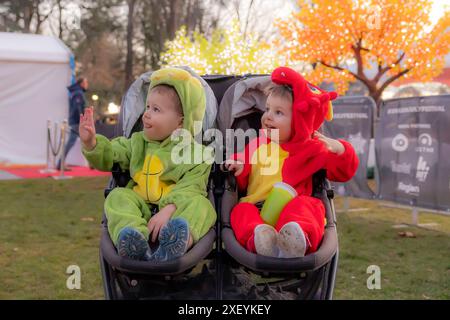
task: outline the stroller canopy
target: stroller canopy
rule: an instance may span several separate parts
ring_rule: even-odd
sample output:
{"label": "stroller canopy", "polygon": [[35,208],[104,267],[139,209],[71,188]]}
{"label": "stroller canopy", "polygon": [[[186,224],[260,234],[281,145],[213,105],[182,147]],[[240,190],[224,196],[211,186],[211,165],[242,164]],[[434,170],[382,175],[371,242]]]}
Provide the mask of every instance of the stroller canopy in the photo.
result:
{"label": "stroller canopy", "polygon": [[[122,100],[119,122],[118,134],[128,137],[131,135],[134,126],[145,109],[147,93],[150,83],[150,78],[153,72],[154,71],[148,71],[138,77],[130,87]],[[206,100],[206,104],[205,115],[203,121],[203,131],[214,127],[215,120],[217,113],[217,101],[213,92],[209,85],[198,75],[191,69],[185,66],[178,66],[175,68],[180,68],[187,71],[201,82],[205,90]]]}
{"label": "stroller canopy", "polygon": [[[217,126],[220,130],[225,138],[226,151],[228,155],[233,152],[242,151],[245,145],[242,140],[237,139],[237,141],[233,142],[234,135],[226,135],[226,129],[235,128],[240,128],[244,130],[259,127],[260,120],[260,116],[265,110],[266,97],[264,93],[264,88],[272,81],[268,75],[259,76],[250,77],[246,77],[241,80],[236,82],[227,89],[220,104],[219,111],[217,117]],[[251,139],[255,137],[252,132],[258,134],[252,130],[247,137]],[[245,117],[250,115],[255,115],[255,117]],[[234,150],[229,149],[233,146]]]}
{"label": "stroller canopy", "polygon": [[233,125],[235,120],[246,115],[254,112],[257,110],[264,112],[265,108],[266,97],[263,91],[266,86],[271,82],[270,76],[258,76],[250,78],[245,78],[231,85],[225,93],[220,105],[219,112],[217,116],[217,125],[224,135],[226,128],[231,128]]}

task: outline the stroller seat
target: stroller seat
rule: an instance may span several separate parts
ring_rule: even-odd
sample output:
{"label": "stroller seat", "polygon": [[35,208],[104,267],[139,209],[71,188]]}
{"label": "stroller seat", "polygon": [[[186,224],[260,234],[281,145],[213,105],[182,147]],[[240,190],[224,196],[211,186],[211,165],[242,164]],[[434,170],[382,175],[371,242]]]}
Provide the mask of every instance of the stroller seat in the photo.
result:
{"label": "stroller seat", "polygon": [[[125,272],[130,272],[138,274],[159,275],[170,276],[180,274],[192,269],[197,263],[205,258],[212,250],[216,236],[215,227],[213,227],[190,249],[182,257],[166,262],[153,262],[133,260],[119,256],[115,247],[109,235],[106,216],[104,214],[102,224],[101,247],[101,252],[104,259],[118,270]],[[127,180],[124,176],[128,175],[128,172],[121,172],[119,166],[115,165],[113,169],[113,183],[120,180],[122,184],[117,186],[126,186],[122,183]],[[104,192],[106,197],[112,189],[108,187]]]}
{"label": "stroller seat", "polygon": [[237,202],[235,194],[237,193],[235,182],[229,180],[234,180],[234,176],[230,175],[226,180],[225,193],[223,198],[221,214],[222,226],[222,239],[224,243],[226,251],[241,264],[248,268],[267,276],[272,276],[289,273],[302,271],[313,271],[318,269],[330,261],[336,253],[337,249],[337,234],[335,220],[330,200],[333,196],[333,191],[330,186],[328,181],[324,181],[325,171],[319,171],[314,178],[314,182],[317,186],[314,196],[322,200],[325,206],[327,222],[323,238],[319,248],[316,252],[312,253],[300,258],[278,258],[259,255],[248,251],[237,241],[231,228],[230,219],[230,214],[232,209]]}
{"label": "stroller seat", "polygon": [[[209,270],[214,269],[214,265],[207,262],[213,258],[213,250],[216,245],[216,226],[211,227],[211,229],[181,257],[167,262],[153,262],[133,260],[119,256],[108,232],[106,217],[103,213],[102,230],[100,245],[100,262],[106,299],[158,299],[181,298],[195,299],[216,298],[215,284],[216,280]],[[129,137],[135,132],[142,130],[142,115],[145,109],[145,101],[150,81],[151,71],[140,76],[130,87],[122,102],[117,134]],[[203,123],[203,129],[211,128],[214,124],[217,110],[217,101],[212,90],[206,82],[187,67],[179,67],[186,70],[199,79],[204,87],[206,94],[206,113]],[[125,187],[130,179],[129,171],[122,171],[118,164],[114,164],[112,171],[113,176],[105,190],[105,199],[114,187]],[[213,191],[213,181],[210,177],[208,185],[208,198],[215,207]],[[208,290],[205,290],[205,283],[209,283]]]}
{"label": "stroller seat", "polygon": [[[325,208],[327,222],[325,227],[324,236],[318,250],[301,258],[280,258],[264,256],[247,251],[237,240],[230,224],[230,214],[233,208],[238,202],[238,195],[237,186],[234,175],[224,171],[223,184],[224,192],[220,202],[221,228],[220,232],[224,250],[227,254],[223,277],[223,299],[331,299],[334,285],[338,254],[338,242],[333,201],[333,191],[327,178],[325,170],[320,170],[313,177],[313,196],[322,200]],[[267,77],[250,77],[235,83],[225,92],[224,97],[219,107],[218,120],[218,126],[223,131],[229,128],[234,129],[255,129],[257,133],[260,128],[260,118],[265,107],[265,97],[263,89],[271,79]],[[229,154],[241,151],[243,147],[233,145],[234,149]]]}

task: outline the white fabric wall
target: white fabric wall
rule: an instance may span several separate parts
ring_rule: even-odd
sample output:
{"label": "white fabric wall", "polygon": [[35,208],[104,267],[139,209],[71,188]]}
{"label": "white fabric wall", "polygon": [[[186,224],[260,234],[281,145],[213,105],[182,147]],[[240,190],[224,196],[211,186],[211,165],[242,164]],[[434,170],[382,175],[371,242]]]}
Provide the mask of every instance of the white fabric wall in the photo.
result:
{"label": "white fabric wall", "polygon": [[76,142],[69,152],[66,159],[65,158],[65,163],[68,165],[81,166],[87,167],[89,164],[82,154],[81,149],[81,142],[79,138],[78,138]]}
{"label": "white fabric wall", "polygon": [[68,63],[45,63],[0,61],[0,162],[16,164],[46,164],[46,152],[47,120],[60,121],[68,117],[68,93],[66,88],[70,83],[70,68]]}

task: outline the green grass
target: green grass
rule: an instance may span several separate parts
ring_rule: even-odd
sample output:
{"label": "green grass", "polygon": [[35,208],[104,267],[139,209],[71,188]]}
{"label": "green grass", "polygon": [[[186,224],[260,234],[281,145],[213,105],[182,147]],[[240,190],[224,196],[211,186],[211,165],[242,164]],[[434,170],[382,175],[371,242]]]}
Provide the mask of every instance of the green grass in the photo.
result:
{"label": "green grass", "polygon": [[[108,178],[80,178],[63,181],[57,181],[49,179],[0,181],[0,299],[103,299],[103,293],[98,258],[98,251],[103,200],[103,190]],[[338,212],[338,227],[340,246],[340,257],[334,299],[450,299],[450,291],[450,217],[420,212],[419,223],[437,223],[433,230],[409,226],[405,229],[395,229],[392,225],[411,222],[410,210],[386,208],[374,201],[351,199],[349,208],[367,208],[367,211]],[[68,275],[66,270],[69,265],[78,265],[81,270],[81,290],[69,290],[66,286]],[[365,272],[370,265],[378,265],[381,270],[381,290],[367,290],[366,281],[370,275]],[[417,238],[405,238],[398,235],[399,231],[412,231]],[[337,199],[335,203],[338,210],[343,207],[342,199]]]}
{"label": "green grass", "polygon": [[[108,178],[79,178],[70,180],[58,181],[48,179],[4,181],[0,181],[0,271],[0,299],[102,299],[103,295],[98,258],[98,251],[101,217],[103,205],[103,190]],[[66,286],[68,275],[66,271],[69,265],[79,265],[81,272],[81,290],[69,290]]]}
{"label": "green grass", "polygon": [[[450,259],[448,255],[450,251],[450,234],[443,230],[450,230],[450,218],[433,214],[423,213],[419,214],[419,223],[428,222],[434,222],[438,224],[436,228],[441,230],[432,230],[410,226],[400,229],[392,228],[397,223],[411,223],[411,213],[407,210],[393,209],[379,206],[376,202],[351,199],[352,207],[369,207],[369,211],[357,212],[338,213],[338,228],[340,244],[340,260],[335,291],[335,299],[450,299]],[[376,265],[380,267],[381,275],[381,290],[368,290],[366,282],[369,276],[366,272],[369,265]],[[414,234],[415,238],[400,237],[398,232],[409,231]],[[336,202],[337,209],[342,202],[339,198]]]}

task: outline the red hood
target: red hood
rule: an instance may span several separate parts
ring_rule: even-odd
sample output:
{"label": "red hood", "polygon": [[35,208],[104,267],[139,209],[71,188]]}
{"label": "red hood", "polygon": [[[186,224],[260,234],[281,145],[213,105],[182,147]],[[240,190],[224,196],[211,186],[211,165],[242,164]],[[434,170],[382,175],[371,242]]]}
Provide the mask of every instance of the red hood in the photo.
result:
{"label": "red hood", "polygon": [[289,142],[285,144],[289,149],[289,145],[302,143],[310,139],[314,131],[320,127],[326,118],[329,122],[332,117],[332,109],[331,100],[337,99],[337,92],[327,92],[315,86],[308,82],[297,72],[287,67],[277,67],[272,73],[271,78],[274,83],[281,85],[288,85],[292,88],[293,96],[293,108],[291,125],[292,129],[292,136]]}

